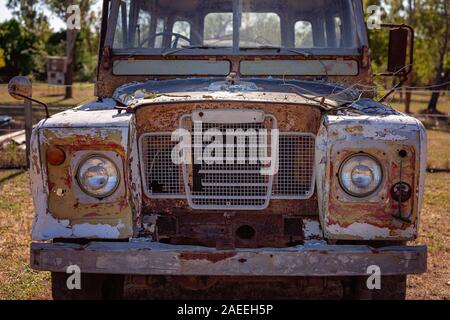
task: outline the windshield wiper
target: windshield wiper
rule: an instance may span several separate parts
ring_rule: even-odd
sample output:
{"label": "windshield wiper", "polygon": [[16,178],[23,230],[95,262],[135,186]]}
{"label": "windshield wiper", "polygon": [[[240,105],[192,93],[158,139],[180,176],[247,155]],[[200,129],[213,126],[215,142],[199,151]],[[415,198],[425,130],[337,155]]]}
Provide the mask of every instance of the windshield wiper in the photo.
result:
{"label": "windshield wiper", "polygon": [[279,52],[283,51],[283,50],[301,55],[305,57],[309,57],[313,54],[306,51],[298,49],[288,48],[279,46],[271,45],[260,45],[262,46],[252,47],[240,47],[239,49],[244,51],[253,50],[275,50]]}
{"label": "windshield wiper", "polygon": [[161,55],[166,56],[171,55],[183,51],[191,49],[202,49],[206,50],[213,49],[232,49],[232,47],[226,46],[218,46],[198,45],[190,45],[188,46],[184,46],[181,48],[174,49],[170,51],[165,52]]}

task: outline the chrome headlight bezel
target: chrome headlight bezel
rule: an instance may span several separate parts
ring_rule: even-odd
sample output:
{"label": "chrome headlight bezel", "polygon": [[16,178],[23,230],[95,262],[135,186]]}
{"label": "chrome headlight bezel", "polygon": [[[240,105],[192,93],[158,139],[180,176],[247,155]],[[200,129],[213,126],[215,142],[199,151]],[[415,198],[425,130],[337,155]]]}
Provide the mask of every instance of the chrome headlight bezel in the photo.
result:
{"label": "chrome headlight bezel", "polygon": [[[383,167],[378,159],[371,155],[366,153],[358,153],[351,155],[344,160],[340,166],[338,173],[338,177],[339,183],[343,191],[347,194],[353,197],[358,198],[366,198],[371,196],[375,194],[379,189],[383,182],[384,178],[384,174]],[[356,166],[353,166],[353,170],[351,170],[346,175],[350,175],[350,179],[344,179],[344,170],[348,169],[347,167],[351,162],[356,160],[357,158],[361,158],[361,160],[365,160],[366,163],[359,166],[365,167],[371,171],[372,175],[372,181],[365,187],[361,187],[356,184],[352,176],[354,170]],[[350,188],[349,183],[352,183],[355,188]],[[352,168],[351,166],[348,168]]]}
{"label": "chrome headlight bezel", "polygon": [[[79,163],[76,170],[76,180],[81,191],[90,197],[98,199],[103,199],[107,198],[111,196],[116,192],[120,185],[121,181],[121,177],[119,169],[114,161],[107,156],[102,154],[90,154],[82,159]],[[84,166],[92,159],[100,159],[108,163],[115,173],[115,182],[113,187],[106,190],[106,192],[101,193],[97,193],[94,191],[89,189],[84,183],[81,171]],[[110,178],[112,175],[109,175]]]}

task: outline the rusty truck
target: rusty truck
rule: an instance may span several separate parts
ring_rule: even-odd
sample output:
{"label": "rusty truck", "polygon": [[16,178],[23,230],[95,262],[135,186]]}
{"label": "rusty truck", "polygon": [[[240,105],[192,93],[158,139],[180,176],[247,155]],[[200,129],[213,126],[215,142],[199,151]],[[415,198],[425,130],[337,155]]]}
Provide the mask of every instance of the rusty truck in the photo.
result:
{"label": "rusty truck", "polygon": [[[41,120],[32,131],[30,149],[31,192],[35,209],[31,248],[31,268],[51,272],[54,299],[150,298],[155,299],[295,299],[310,298],[405,299],[407,275],[426,272],[427,247],[407,244],[418,237],[426,164],[426,131],[419,121],[386,105],[386,98],[405,81],[412,68],[414,31],[406,25],[379,25],[390,37],[386,71],[376,75],[372,69],[367,27],[362,0],[107,0],[103,1],[99,57],[95,90],[96,100]],[[395,86],[381,98],[374,83],[375,77],[391,77]],[[29,97],[29,83],[15,79],[9,89],[17,97]],[[74,289],[67,285],[74,270],[81,273],[81,286]]]}

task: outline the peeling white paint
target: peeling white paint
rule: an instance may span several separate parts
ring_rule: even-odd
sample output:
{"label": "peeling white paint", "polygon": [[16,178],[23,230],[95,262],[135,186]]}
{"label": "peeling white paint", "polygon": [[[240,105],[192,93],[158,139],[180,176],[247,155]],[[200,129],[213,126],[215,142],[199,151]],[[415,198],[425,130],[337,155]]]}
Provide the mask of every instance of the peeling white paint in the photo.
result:
{"label": "peeling white paint", "polygon": [[[427,138],[427,133],[426,129],[422,123],[422,122],[417,119],[416,120],[419,130],[418,134],[420,142],[419,150],[420,150],[419,154],[420,158],[420,171],[418,189],[419,189],[418,200],[418,208],[419,212],[422,208],[425,185],[425,180],[427,165],[427,155],[428,151],[427,146],[428,143]],[[418,219],[417,222],[415,233],[414,235],[417,237],[419,236],[418,231],[420,228],[420,219]]]}
{"label": "peeling white paint", "polygon": [[129,187],[131,191],[132,199],[134,206],[134,211],[135,217],[140,218],[142,207],[142,182],[143,176],[140,169],[140,160],[139,155],[138,140],[136,134],[135,121],[135,117],[133,117],[130,122],[129,136],[130,146],[130,154],[129,158],[131,159],[130,164],[131,175],[127,178],[131,181],[129,181]]}
{"label": "peeling white paint", "polygon": [[48,192],[47,176],[44,165],[42,167],[42,160],[40,156],[39,146],[40,144],[39,130],[45,121],[41,121],[32,132],[31,141],[31,164],[29,173],[30,175],[30,183],[31,193],[33,196],[33,200],[35,211],[35,216],[32,228],[32,240],[46,240],[45,234],[43,234],[46,227],[52,221],[46,221],[47,217],[48,203],[47,204]]}
{"label": "peeling white paint", "polygon": [[126,113],[119,114],[118,110],[111,109],[101,110],[96,109],[90,111],[86,111],[82,109],[71,109],[55,115],[44,121],[42,127],[49,128],[86,128],[119,127],[128,127],[132,114]]}
{"label": "peeling white paint", "polygon": [[118,239],[120,236],[120,230],[126,226],[120,220],[118,225],[114,226],[106,224],[89,224],[87,223],[74,225],[72,229],[72,236],[78,238],[97,238],[114,239]]}
{"label": "peeling white paint", "polygon": [[416,237],[418,234],[418,229],[416,226],[412,225],[411,224],[408,228],[404,229],[398,229],[394,231],[392,235],[395,236],[399,236],[403,238],[411,239],[416,238]]}
{"label": "peeling white paint", "polygon": [[355,237],[359,237],[365,240],[372,240],[378,238],[390,238],[390,228],[382,228],[378,227],[368,224],[357,223],[353,223],[347,227],[342,227],[337,224],[329,225],[327,227],[328,232],[335,235],[351,235]]}
{"label": "peeling white paint", "polygon": [[45,240],[50,240],[58,237],[63,238],[68,238],[72,236],[72,231],[70,228],[70,220],[58,220],[53,217],[49,212],[44,214],[40,214],[36,217],[35,224],[33,228],[33,239],[42,241]]}
{"label": "peeling white paint", "polygon": [[407,125],[411,125],[417,128],[417,121],[415,118],[402,114],[397,115],[379,116],[374,115],[368,116],[327,116],[326,122],[326,126],[328,127],[336,124],[342,126],[354,126],[358,125],[371,126],[398,127]]}
{"label": "peeling white paint", "polygon": [[320,222],[316,220],[313,220],[305,218],[304,220],[303,218],[303,231],[305,239],[316,238],[320,237],[321,238],[323,237],[322,230],[321,232]]}
{"label": "peeling white paint", "polygon": [[315,157],[317,194],[318,198],[319,218],[321,223],[322,231],[326,227],[326,223],[324,220],[327,214],[330,188],[329,170],[327,170],[329,161],[329,149],[331,147],[327,144],[333,142],[329,140],[327,129],[325,123],[329,120],[326,115],[322,120],[322,124],[319,130],[319,132],[316,138],[316,146]]}
{"label": "peeling white paint", "polygon": [[405,229],[398,229],[382,228],[369,224],[358,223],[354,223],[347,227],[342,227],[336,224],[329,225],[326,231],[338,238],[344,238],[350,235],[355,238],[359,238],[363,240],[386,239],[390,240],[399,239],[415,239],[417,232],[417,228],[413,225],[412,225]]}
{"label": "peeling white paint", "polygon": [[327,245],[327,242],[324,240],[308,240],[304,241],[304,243],[305,248],[306,247],[317,246],[323,246]]}
{"label": "peeling white paint", "polygon": [[106,110],[110,110],[114,109],[117,105],[117,102],[113,99],[109,98],[105,98],[100,101],[93,101],[79,106],[75,108],[75,110],[90,111]]}
{"label": "peeling white paint", "polygon": [[335,133],[339,134],[346,140],[352,140],[352,138],[357,137],[358,139],[365,138],[370,138],[375,140],[394,141],[405,141],[409,139],[409,135],[400,135],[401,132],[398,127],[388,126],[390,127],[381,126],[377,126],[368,125],[363,127],[362,131],[355,133],[350,133],[346,130],[347,126],[341,126],[333,128]]}
{"label": "peeling white paint", "polygon": [[41,214],[36,217],[35,224],[33,228],[33,239],[41,241],[50,240],[56,238],[91,238],[114,239],[118,239],[120,236],[120,230],[126,226],[120,220],[118,225],[114,226],[107,224],[90,224],[86,223],[80,224],[75,224],[72,226],[69,220],[59,220],[53,217],[49,212],[45,214]]}

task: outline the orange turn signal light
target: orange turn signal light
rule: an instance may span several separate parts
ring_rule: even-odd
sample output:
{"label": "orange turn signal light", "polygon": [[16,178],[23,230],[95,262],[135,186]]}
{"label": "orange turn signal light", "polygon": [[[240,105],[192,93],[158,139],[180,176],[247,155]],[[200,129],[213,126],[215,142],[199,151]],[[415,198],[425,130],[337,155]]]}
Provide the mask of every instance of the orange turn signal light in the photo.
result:
{"label": "orange turn signal light", "polygon": [[54,166],[58,166],[64,163],[66,159],[66,155],[64,151],[61,148],[57,147],[50,147],[47,151],[47,162]]}

